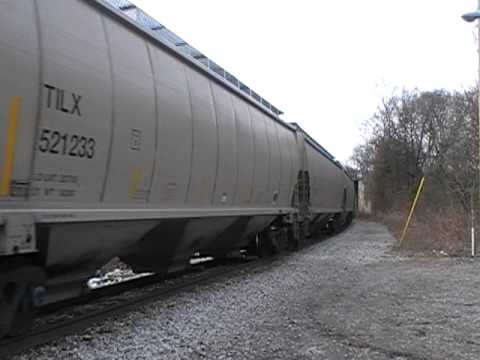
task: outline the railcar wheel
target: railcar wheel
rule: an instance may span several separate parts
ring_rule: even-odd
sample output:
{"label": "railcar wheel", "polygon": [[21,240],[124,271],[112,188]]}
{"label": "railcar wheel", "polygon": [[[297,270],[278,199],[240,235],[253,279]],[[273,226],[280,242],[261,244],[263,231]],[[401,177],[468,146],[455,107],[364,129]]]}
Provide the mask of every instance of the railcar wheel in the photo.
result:
{"label": "railcar wheel", "polygon": [[255,241],[256,247],[255,252],[256,250],[256,253],[259,257],[264,258],[271,256],[275,253],[275,249],[272,241],[268,233],[269,232],[263,232],[258,234],[257,235]]}
{"label": "railcar wheel", "polygon": [[309,220],[306,220],[302,222],[300,226],[301,235],[301,239],[304,240],[308,239],[311,237],[310,230],[310,224]]}
{"label": "railcar wheel", "polygon": [[353,212],[348,212],[346,220],[346,226],[348,226],[352,223],[353,219]]}
{"label": "railcar wheel", "polygon": [[298,250],[302,244],[303,242],[303,233],[301,230],[302,227],[300,222],[294,222],[288,229],[288,244],[289,244],[288,248],[292,251]]}
{"label": "railcar wheel", "polygon": [[31,326],[34,319],[37,307],[42,304],[45,294],[46,275],[41,267],[29,266],[24,266],[17,269],[6,272],[0,280],[0,338],[7,335],[14,336],[25,332]]}
{"label": "railcar wheel", "polygon": [[15,313],[15,305],[14,307],[15,299],[16,287],[14,283],[6,281],[6,277],[2,275],[2,281],[0,281],[0,338],[2,338],[8,334],[11,328],[11,327]]}
{"label": "railcar wheel", "polygon": [[329,233],[330,235],[334,235],[341,231],[343,223],[341,214],[336,214],[332,219],[329,224]]}
{"label": "railcar wheel", "polygon": [[286,227],[281,227],[277,232],[275,237],[277,246],[279,252],[285,251],[289,249],[288,230]]}

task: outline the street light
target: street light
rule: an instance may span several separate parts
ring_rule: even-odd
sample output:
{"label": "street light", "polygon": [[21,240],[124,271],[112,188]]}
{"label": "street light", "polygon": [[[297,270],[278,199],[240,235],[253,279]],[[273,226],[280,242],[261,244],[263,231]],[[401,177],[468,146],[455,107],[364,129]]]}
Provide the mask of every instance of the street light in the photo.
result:
{"label": "street light", "polygon": [[[479,73],[479,77],[477,85],[478,89],[478,128],[479,133],[478,134],[478,150],[477,177],[477,183],[480,183],[480,20],[478,23],[478,34],[477,41],[478,45]],[[475,225],[475,219],[480,219],[480,211],[478,211],[480,206],[480,185],[479,187],[479,197],[477,207],[477,213],[475,217],[474,212],[472,205],[472,221],[471,242],[471,253],[472,257],[475,256],[476,249],[475,248],[475,234],[474,229]],[[476,11],[465,13],[461,18],[467,22],[473,22],[480,19],[480,0],[478,0],[478,6]],[[472,204],[473,206],[473,191],[472,193]],[[478,225],[477,230],[478,232]]]}
{"label": "street light", "polygon": [[462,19],[468,22],[472,22],[480,18],[480,8],[479,10],[467,13],[466,12],[463,16],[462,14]]}

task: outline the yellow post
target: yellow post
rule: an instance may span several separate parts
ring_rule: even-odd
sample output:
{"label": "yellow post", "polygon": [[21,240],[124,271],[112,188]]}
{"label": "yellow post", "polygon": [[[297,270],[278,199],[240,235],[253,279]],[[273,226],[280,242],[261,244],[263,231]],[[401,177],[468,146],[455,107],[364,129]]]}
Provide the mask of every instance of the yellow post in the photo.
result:
{"label": "yellow post", "polygon": [[423,188],[424,184],[425,177],[423,176],[417,189],[416,195],[413,202],[405,225],[400,239],[400,245],[401,245],[404,239],[407,230],[414,212],[418,199]]}

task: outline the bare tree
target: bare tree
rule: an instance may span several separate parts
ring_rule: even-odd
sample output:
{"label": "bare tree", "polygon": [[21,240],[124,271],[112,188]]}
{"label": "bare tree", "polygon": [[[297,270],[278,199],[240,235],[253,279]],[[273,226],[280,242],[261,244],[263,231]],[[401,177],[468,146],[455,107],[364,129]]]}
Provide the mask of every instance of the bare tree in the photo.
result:
{"label": "bare tree", "polygon": [[447,204],[451,206],[459,205],[463,211],[468,211],[471,188],[474,183],[474,147],[476,130],[475,89],[462,92],[451,92],[444,90],[423,92],[416,90],[404,91],[383,100],[377,111],[365,124],[368,135],[365,142],[355,148],[352,160],[362,177],[367,180],[375,211],[386,211],[409,202],[420,178],[424,175],[428,177],[431,184],[426,195],[432,207]]}

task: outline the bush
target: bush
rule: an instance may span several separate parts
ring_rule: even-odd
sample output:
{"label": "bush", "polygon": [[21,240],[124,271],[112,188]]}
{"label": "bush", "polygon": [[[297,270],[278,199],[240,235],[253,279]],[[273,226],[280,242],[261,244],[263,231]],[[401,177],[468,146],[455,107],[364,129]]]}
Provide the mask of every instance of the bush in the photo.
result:
{"label": "bush", "polygon": [[387,225],[389,229],[394,235],[397,240],[395,248],[400,251],[430,253],[434,251],[438,252],[442,251],[452,256],[460,256],[466,253],[470,235],[468,221],[463,217],[462,213],[450,208],[438,209],[434,211],[430,209],[424,209],[420,212],[414,214],[402,243],[400,245],[400,239],[408,214],[408,208],[403,211],[392,211],[377,216],[378,220]]}

